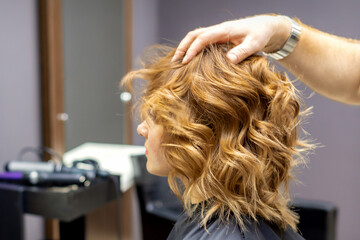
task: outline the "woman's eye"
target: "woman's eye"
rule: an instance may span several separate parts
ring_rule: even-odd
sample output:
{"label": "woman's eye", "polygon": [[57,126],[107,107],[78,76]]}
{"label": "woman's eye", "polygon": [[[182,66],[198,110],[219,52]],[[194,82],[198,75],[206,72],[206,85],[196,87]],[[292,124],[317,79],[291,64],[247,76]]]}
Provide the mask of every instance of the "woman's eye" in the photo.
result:
{"label": "woman's eye", "polygon": [[151,118],[149,119],[155,120],[156,118],[155,114],[150,110],[149,109],[148,116]]}

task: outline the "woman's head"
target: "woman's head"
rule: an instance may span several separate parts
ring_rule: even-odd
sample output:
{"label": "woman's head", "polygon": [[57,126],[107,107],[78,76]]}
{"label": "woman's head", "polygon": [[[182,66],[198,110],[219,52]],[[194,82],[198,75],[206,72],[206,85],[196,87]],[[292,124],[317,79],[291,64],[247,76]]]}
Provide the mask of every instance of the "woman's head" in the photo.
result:
{"label": "woman's head", "polygon": [[[297,153],[296,147],[306,147],[306,144],[298,140],[297,129],[299,122],[300,106],[293,86],[287,77],[277,72],[270,66],[265,58],[260,56],[252,56],[238,64],[231,64],[226,57],[226,53],[232,46],[224,44],[215,44],[207,47],[185,66],[179,62],[170,62],[175,49],[156,48],[162,55],[149,54],[151,62],[145,64],[143,69],[131,72],[124,77],[123,82],[129,86],[134,78],[141,78],[148,81],[140,103],[140,112],[144,122],[138,128],[139,133],[147,139],[146,145],[152,144],[158,146],[158,155],[154,154],[154,149],[148,149],[148,170],[159,175],[169,175],[169,184],[173,191],[182,199],[185,209],[191,214],[194,209],[190,198],[195,191],[208,201],[202,217],[204,225],[210,215],[217,214],[222,220],[232,214],[241,225],[244,216],[256,217],[260,216],[283,227],[287,225],[295,227],[296,217],[287,207],[288,198],[286,194],[289,181],[291,177],[290,169],[297,163],[292,156]],[[158,127],[158,145],[154,143],[149,134],[145,137],[141,131],[151,131],[152,127]],[[154,171],[155,167],[150,165],[150,160],[152,164],[164,163],[161,173]],[[285,193],[280,189],[284,187]]]}

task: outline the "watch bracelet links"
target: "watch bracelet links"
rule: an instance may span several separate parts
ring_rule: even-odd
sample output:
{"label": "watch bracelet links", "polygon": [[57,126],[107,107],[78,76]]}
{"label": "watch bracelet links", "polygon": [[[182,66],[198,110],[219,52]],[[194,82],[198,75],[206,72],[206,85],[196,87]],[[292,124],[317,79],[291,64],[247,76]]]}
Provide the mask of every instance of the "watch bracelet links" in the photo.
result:
{"label": "watch bracelet links", "polygon": [[301,27],[299,24],[289,17],[287,16],[282,16],[288,19],[291,23],[291,33],[289,37],[286,42],[281,49],[273,53],[265,53],[264,51],[264,55],[272,58],[276,60],[280,60],[286,57],[293,51],[299,40],[301,33],[302,28]]}

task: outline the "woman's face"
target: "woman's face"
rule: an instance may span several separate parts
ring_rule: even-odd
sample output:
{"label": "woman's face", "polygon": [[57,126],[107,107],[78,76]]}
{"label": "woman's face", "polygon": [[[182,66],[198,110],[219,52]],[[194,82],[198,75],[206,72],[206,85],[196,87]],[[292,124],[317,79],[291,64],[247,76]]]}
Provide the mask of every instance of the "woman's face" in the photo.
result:
{"label": "woman's face", "polygon": [[170,167],[167,162],[164,155],[163,150],[161,147],[161,142],[162,136],[164,131],[162,126],[157,124],[149,117],[148,118],[139,125],[138,124],[137,130],[138,134],[145,138],[145,144],[146,152],[145,152],[147,159],[147,164],[146,166],[149,173],[160,176],[168,176],[170,171]]}

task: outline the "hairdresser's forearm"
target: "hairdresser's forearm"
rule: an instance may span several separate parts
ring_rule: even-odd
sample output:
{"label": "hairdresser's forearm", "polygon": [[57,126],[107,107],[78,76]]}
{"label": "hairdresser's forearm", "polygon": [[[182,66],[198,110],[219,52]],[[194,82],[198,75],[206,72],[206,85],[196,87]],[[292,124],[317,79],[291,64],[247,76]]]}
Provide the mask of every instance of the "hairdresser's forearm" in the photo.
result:
{"label": "hairdresser's forearm", "polygon": [[350,104],[360,104],[360,43],[337,37],[303,26],[301,38],[293,52],[287,57],[278,62],[287,68],[297,77],[315,91],[331,99]]}

